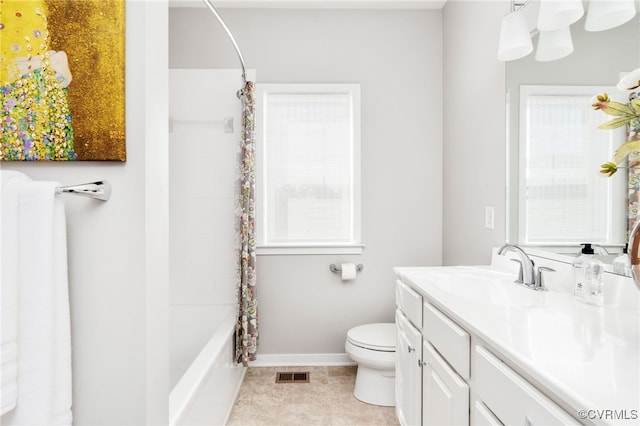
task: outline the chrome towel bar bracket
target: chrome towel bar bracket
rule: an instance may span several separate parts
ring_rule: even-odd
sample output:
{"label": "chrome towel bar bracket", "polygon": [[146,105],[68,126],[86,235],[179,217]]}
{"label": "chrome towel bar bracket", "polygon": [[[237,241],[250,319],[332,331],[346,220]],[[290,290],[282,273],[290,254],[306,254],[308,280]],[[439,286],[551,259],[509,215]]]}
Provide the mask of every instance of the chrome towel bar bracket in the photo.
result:
{"label": "chrome towel bar bracket", "polygon": [[63,186],[56,188],[56,194],[68,193],[70,194],[82,196],[102,201],[108,201],[111,195],[112,189],[110,183],[107,181],[103,180],[94,182],[77,185],[67,186]]}

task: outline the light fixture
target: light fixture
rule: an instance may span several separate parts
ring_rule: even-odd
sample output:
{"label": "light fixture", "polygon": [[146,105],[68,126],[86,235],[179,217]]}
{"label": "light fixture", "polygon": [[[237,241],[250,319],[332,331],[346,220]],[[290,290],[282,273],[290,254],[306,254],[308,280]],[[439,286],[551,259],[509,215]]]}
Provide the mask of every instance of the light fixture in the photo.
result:
{"label": "light fixture", "polygon": [[553,61],[565,57],[573,52],[573,46],[571,34],[569,27],[565,27],[554,31],[549,31],[539,32],[538,41],[535,58],[539,61]]}
{"label": "light fixture", "polygon": [[564,27],[568,27],[582,17],[584,13],[584,9],[582,0],[540,0],[540,7],[538,16],[537,27],[540,31],[554,31]]}
{"label": "light fixture", "polygon": [[518,59],[526,56],[533,51],[533,47],[528,26],[521,9],[516,10],[516,7],[522,7],[526,2],[517,3],[513,0],[511,2],[511,12],[503,17],[502,19],[497,58],[502,61],[508,61]]}
{"label": "light fixture", "polygon": [[588,11],[585,23],[585,30],[590,31],[601,31],[613,28],[623,24],[633,18],[636,12],[635,4],[635,0],[590,0]]}
{"label": "light fixture", "polygon": [[[571,39],[570,26],[581,18],[584,14],[583,0],[510,0],[511,12],[502,18],[497,58],[503,61],[509,61],[523,58],[533,51],[530,34],[539,33],[536,61],[550,61],[562,58],[573,52],[573,44]],[[600,31],[610,29],[624,24],[632,19],[636,13],[636,0],[584,0],[590,6],[585,21],[585,31]],[[536,24],[533,23],[536,12],[537,16]],[[525,8],[531,3],[534,7]]]}

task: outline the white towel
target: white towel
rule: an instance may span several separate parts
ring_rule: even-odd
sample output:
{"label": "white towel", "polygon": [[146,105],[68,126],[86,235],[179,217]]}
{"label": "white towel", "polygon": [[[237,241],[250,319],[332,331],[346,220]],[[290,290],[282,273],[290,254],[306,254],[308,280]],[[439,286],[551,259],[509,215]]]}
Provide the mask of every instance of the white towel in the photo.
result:
{"label": "white towel", "polygon": [[41,182],[31,181],[23,183],[18,198],[18,347],[18,392],[16,408],[2,416],[2,425],[70,425],[72,420],[71,405],[71,346],[67,267],[66,231],[63,200],[55,195],[56,182]]}
{"label": "white towel", "polygon": [[18,307],[17,290],[17,260],[18,238],[17,234],[18,222],[18,194],[21,184],[29,180],[24,174],[13,171],[0,171],[0,268],[1,272],[0,279],[0,376],[1,380],[0,393],[0,416],[15,408],[17,397],[17,311]]}

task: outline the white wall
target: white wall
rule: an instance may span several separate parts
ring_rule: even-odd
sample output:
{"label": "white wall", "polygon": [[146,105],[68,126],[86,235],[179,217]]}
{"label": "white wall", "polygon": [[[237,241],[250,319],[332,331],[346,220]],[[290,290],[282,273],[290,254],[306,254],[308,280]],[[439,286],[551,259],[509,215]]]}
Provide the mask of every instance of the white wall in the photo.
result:
{"label": "white wall", "polygon": [[[222,9],[221,13],[234,33],[249,67],[257,69],[258,83],[292,82],[297,83],[319,82],[360,83],[362,96],[363,238],[366,248],[360,256],[261,256],[258,260],[258,289],[260,324],[260,354],[292,354],[343,353],[346,331],[357,324],[379,321],[393,322],[394,300],[394,278],[391,267],[406,265],[437,265],[441,263],[442,225],[442,18],[441,11],[277,10]],[[185,9],[175,8],[170,11],[170,68],[230,68],[238,65],[234,51],[213,17],[199,8]],[[364,270],[355,282],[344,284],[328,270],[330,264],[345,261],[364,263]]]}
{"label": "white wall", "polygon": [[[468,264],[489,264],[492,246],[501,246],[505,240],[505,186],[506,182],[505,135],[505,64],[496,59],[500,22],[503,15],[509,11],[509,1],[448,1],[443,10],[444,22],[444,96],[443,218],[443,260],[445,265]],[[485,206],[494,206],[495,225],[493,230],[484,228]]]}
{"label": "white wall", "polygon": [[22,171],[34,179],[59,181],[63,185],[76,184],[102,179],[110,180],[113,187],[112,199],[106,203],[65,195],[68,230],[68,252],[73,360],[73,401],[74,425],[139,425],[164,423],[168,417],[168,353],[166,340],[168,269],[167,265],[168,237],[166,178],[166,118],[167,114],[166,87],[167,76],[166,51],[156,48],[166,42],[167,3],[159,2],[127,1],[126,17],[127,163],[78,162],[74,163],[3,163],[2,168]]}

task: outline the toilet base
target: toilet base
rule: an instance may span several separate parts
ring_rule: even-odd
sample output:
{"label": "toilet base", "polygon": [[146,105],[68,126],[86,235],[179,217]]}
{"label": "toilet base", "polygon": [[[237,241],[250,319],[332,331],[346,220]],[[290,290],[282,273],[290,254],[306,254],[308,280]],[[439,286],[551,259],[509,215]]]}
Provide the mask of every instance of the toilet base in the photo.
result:
{"label": "toilet base", "polygon": [[395,369],[387,370],[372,369],[362,365],[358,365],[354,390],[353,395],[359,400],[366,403],[381,406],[395,406]]}

